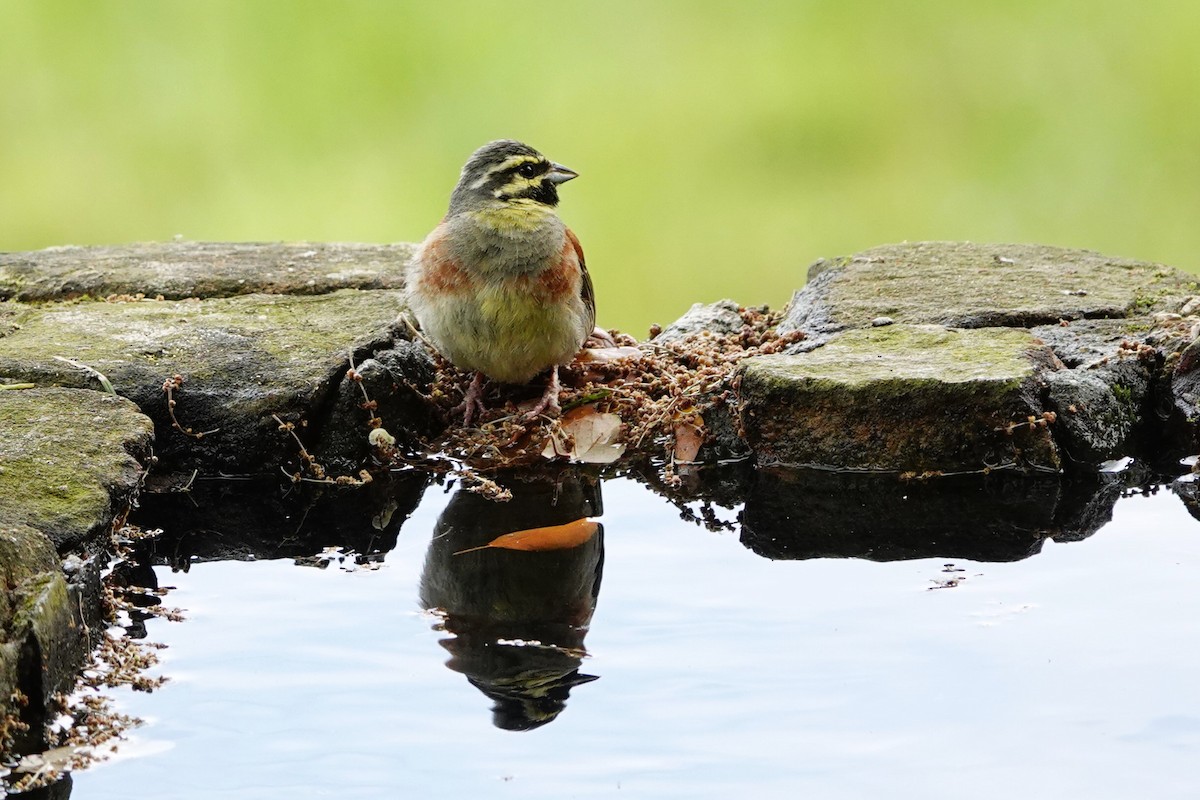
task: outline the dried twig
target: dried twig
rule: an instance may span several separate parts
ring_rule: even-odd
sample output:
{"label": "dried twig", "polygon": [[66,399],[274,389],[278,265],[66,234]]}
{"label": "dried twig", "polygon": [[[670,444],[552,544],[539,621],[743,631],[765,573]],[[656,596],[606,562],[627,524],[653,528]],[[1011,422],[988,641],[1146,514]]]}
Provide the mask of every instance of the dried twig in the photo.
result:
{"label": "dried twig", "polygon": [[176,374],[164,381],[162,388],[167,397],[169,414],[173,428],[188,436],[198,440],[206,436],[219,432],[220,428],[197,432],[189,427],[184,427],[178,420],[175,413],[176,400],[173,395],[175,391],[179,390],[184,382],[183,375]]}

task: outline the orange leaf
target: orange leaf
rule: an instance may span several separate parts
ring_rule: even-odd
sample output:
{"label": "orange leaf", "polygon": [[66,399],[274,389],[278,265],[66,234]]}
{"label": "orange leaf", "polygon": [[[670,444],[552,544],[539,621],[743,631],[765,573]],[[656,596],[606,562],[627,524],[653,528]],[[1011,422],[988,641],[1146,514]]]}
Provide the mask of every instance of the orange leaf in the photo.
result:
{"label": "orange leaf", "polygon": [[590,540],[598,530],[599,524],[586,518],[581,518],[565,524],[527,529],[505,534],[495,538],[486,545],[457,551],[453,555],[458,555],[485,549],[494,548],[529,551],[543,551],[574,548]]}

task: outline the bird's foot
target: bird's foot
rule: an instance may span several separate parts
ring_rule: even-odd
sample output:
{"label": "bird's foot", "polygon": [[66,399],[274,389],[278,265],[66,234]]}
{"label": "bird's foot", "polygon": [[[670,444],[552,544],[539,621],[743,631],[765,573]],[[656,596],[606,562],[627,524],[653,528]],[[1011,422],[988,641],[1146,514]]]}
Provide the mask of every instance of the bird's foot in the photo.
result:
{"label": "bird's foot", "polygon": [[486,411],[482,399],[484,378],[482,373],[476,372],[473,377],[470,385],[462,402],[452,408],[450,412],[451,416],[462,413],[464,427],[469,427],[474,418],[476,413],[481,415]]}
{"label": "bird's foot", "polygon": [[538,403],[525,414],[525,419],[531,420],[546,412],[553,416],[561,413],[561,408],[558,401],[558,396],[560,389],[560,385],[557,366],[553,366],[546,389]]}

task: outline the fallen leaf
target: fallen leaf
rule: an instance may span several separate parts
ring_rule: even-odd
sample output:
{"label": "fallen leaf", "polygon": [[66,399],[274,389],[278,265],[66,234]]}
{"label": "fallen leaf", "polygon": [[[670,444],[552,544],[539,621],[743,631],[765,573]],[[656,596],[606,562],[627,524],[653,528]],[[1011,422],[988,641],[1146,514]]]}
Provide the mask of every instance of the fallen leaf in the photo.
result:
{"label": "fallen leaf", "polygon": [[456,551],[453,556],[485,549],[504,549],[528,551],[543,551],[574,548],[590,540],[599,528],[599,524],[585,517],[565,524],[527,529],[505,534],[495,538],[485,545]]}
{"label": "fallen leaf", "polygon": [[575,357],[574,362],[582,364],[591,363],[608,363],[628,359],[641,359],[645,354],[640,348],[628,346],[614,346],[610,347],[584,348],[580,350]]}
{"label": "fallen leaf", "polygon": [[697,425],[690,422],[682,422],[675,425],[674,432],[675,443],[674,450],[674,461],[682,463],[694,463],[706,437],[702,425]]}
{"label": "fallen leaf", "polygon": [[[614,462],[625,452],[626,444],[619,441],[622,422],[617,414],[598,412],[594,406],[589,405],[576,408],[563,415],[542,452],[543,457],[550,459],[565,455],[575,462],[605,464]],[[567,441],[568,436],[574,444],[568,448]]]}

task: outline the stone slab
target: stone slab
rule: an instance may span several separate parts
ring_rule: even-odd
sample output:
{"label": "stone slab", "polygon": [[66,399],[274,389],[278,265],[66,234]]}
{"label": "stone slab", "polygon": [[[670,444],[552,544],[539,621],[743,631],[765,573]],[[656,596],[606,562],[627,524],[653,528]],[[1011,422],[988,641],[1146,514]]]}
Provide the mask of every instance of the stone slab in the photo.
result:
{"label": "stone slab", "polygon": [[[272,473],[297,450],[289,437],[280,433],[272,415],[318,423],[347,371],[352,353],[358,362],[392,345],[403,300],[401,291],[344,289],[320,295],[253,294],[203,300],[84,301],[48,304],[0,303],[0,332],[7,320],[11,332],[0,336],[0,382],[33,382],[40,386],[101,387],[96,376],[59,359],[67,358],[105,374],[119,394],[132,400],[154,420],[161,470],[189,472]],[[177,373],[185,382],[174,394],[176,418],[183,427],[206,435],[198,439],[173,428],[163,383]],[[401,421],[385,420],[386,424],[402,427]]]}
{"label": "stone slab", "polygon": [[39,301],[61,300],[85,296],[100,298],[121,294],[180,299],[191,297],[211,298],[254,293],[289,294],[323,294],[346,288],[371,289],[402,289],[404,267],[415,250],[415,244],[299,243],[238,243],[177,241],[161,243],[141,243],[113,246],[60,246],[32,252],[0,253],[0,300]]}
{"label": "stone slab", "polygon": [[1003,328],[961,330],[932,326],[894,325],[845,332],[818,349],[806,353],[760,357],[746,360],[740,379],[741,419],[745,434],[761,465],[808,466],[873,471],[958,473],[1013,467],[1057,471],[1061,465],[1057,448],[1046,428],[1027,424],[1028,417],[1040,418],[1044,410],[1040,398],[1043,372],[1053,368],[1053,354],[1026,331]]}
{"label": "stone slab", "polygon": [[922,242],[879,246],[851,256],[817,261],[810,267],[808,284],[795,295],[780,330],[801,330],[810,335],[805,347],[817,346],[830,333],[848,328],[868,327],[881,318],[904,324],[939,324],[949,327],[1028,327],[1066,320],[1144,316],[1159,311],[1176,311],[1186,296],[1197,293],[1196,277],[1161,264],[1112,257],[1090,251],[1026,244],[977,244],[966,242]]}

